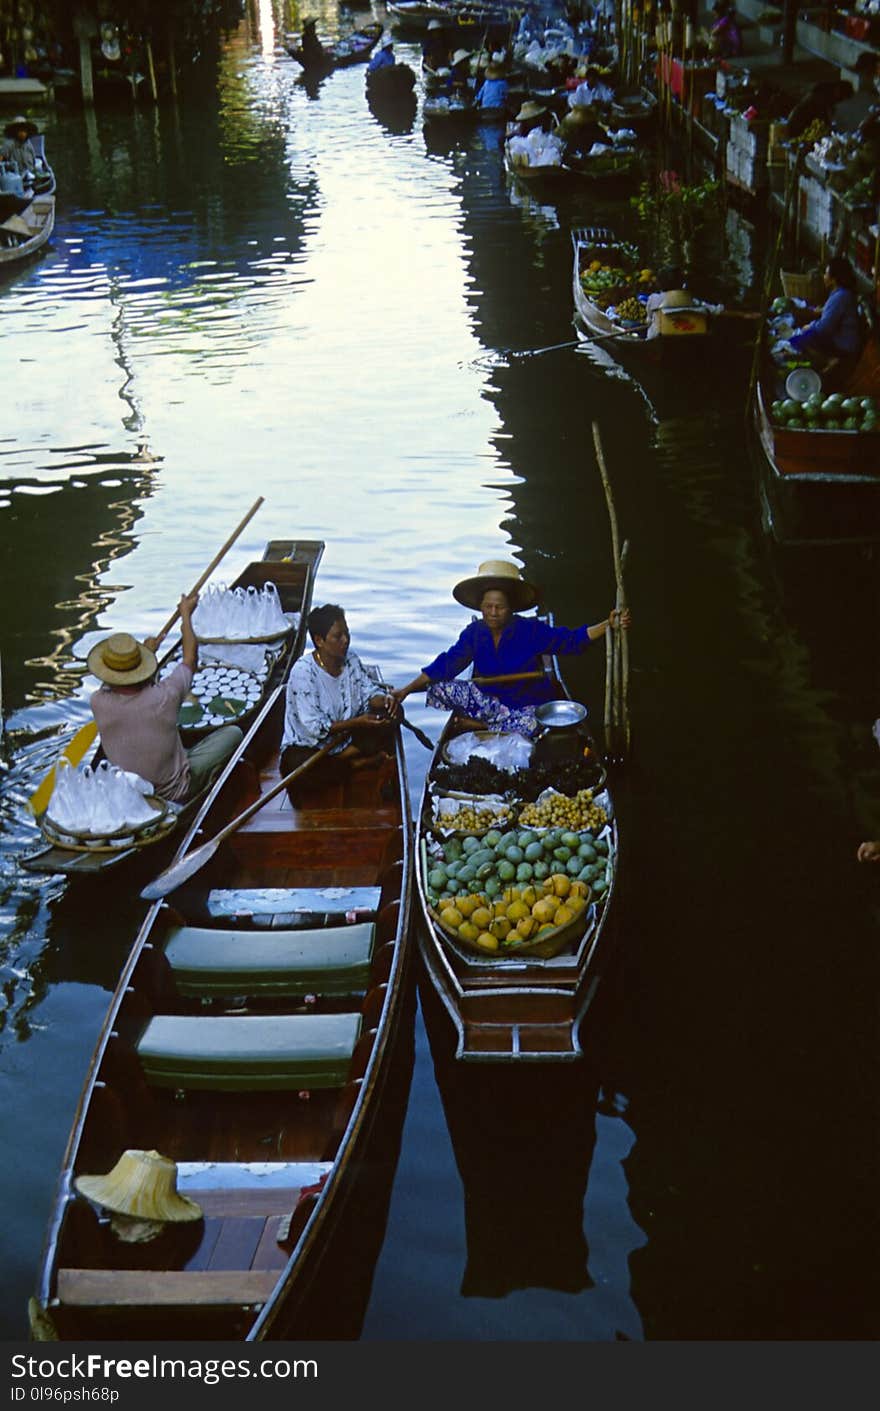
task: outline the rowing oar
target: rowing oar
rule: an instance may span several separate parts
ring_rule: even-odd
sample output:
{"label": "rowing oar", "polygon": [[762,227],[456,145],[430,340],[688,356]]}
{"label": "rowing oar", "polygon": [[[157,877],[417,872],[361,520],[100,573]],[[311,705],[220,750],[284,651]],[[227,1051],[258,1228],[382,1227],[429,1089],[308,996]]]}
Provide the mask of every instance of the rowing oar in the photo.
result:
{"label": "rowing oar", "polygon": [[[72,768],[79,764],[91,747],[97,735],[97,722],[90,721],[79,729],[28,800],[28,806],[32,814],[37,817],[45,811],[54,790],[58,764],[64,759]],[[191,591],[190,596],[198,592],[263,503],[262,495],[256,500],[251,508],[199,578]],[[178,606],[156,636],[155,640],[157,647],[178,620],[180,610]]]}
{"label": "rowing oar", "polygon": [[409,721],[401,711],[398,722],[410,730],[421,744],[433,752],[435,744],[426,733]]}
{"label": "rowing oar", "polygon": [[263,795],[244,810],[207,842],[175,862],[144,887],[140,895],[145,900],[154,901],[164,897],[188,880],[213,857],[222,842],[239,828],[267,803],[308,770],[330,751],[332,741],[328,740],[308,759],[284,777]]}

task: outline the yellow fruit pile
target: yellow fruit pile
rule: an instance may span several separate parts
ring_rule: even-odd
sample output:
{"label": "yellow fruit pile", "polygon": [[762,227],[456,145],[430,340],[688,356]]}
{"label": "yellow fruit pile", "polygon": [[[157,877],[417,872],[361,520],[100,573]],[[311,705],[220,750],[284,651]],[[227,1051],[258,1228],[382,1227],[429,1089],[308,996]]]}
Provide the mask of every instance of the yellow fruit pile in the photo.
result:
{"label": "yellow fruit pile", "polygon": [[593,790],[583,788],[572,798],[562,794],[553,794],[538,801],[526,805],[520,813],[519,822],[525,828],[567,827],[574,831],[589,829],[597,833],[607,821],[608,815],[604,809],[593,802]]}
{"label": "yellow fruit pile", "polygon": [[436,817],[436,826],[445,831],[451,830],[479,835],[498,825],[503,825],[510,817],[510,810],[506,808],[496,811],[471,805],[465,805],[456,812],[444,812]]}
{"label": "yellow fruit pile", "polygon": [[463,896],[445,904],[439,912],[432,913],[443,928],[463,941],[489,952],[506,951],[558,931],[584,912],[590,900],[590,890],[587,884],[563,874],[553,874],[540,884],[507,888],[502,895],[493,899],[480,894]]}
{"label": "yellow fruit pile", "polygon": [[617,315],[619,319],[630,322],[643,322],[645,317],[643,306],[636,297],[628,297],[619,303],[616,307]]}

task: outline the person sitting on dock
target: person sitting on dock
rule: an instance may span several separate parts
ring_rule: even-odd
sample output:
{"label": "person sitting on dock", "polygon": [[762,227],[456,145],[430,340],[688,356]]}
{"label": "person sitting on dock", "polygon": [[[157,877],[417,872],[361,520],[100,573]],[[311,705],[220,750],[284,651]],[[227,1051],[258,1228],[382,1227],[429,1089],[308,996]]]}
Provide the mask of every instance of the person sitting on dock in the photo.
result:
{"label": "person sitting on dock", "polygon": [[372,73],[383,68],[395,66],[395,58],[393,50],[393,39],[389,36],[385,36],[380,45],[371,57],[368,66],[368,72]]}
{"label": "person sitting on dock", "polygon": [[830,291],[819,316],[789,338],[791,347],[810,358],[821,372],[833,369],[835,381],[844,386],[855,367],[861,351],[863,341],[859,314],[856,278],[852,265],[845,257],[835,256],[829,260],[824,273],[825,286]]}
{"label": "person sitting on dock", "polygon": [[731,0],[716,0],[711,9],[716,17],[710,31],[710,47],[713,54],[722,59],[735,58],[741,56],[743,46],[742,35]]}
{"label": "person sitting on dock", "polygon": [[219,727],[187,750],[183,745],[177,725],[180,706],[190,690],[198,659],[198,644],[192,627],[191,616],[198,602],[198,594],[188,594],[180,598],[182,660],[165,678],[157,680],[156,640],[148,637],[142,644],[127,633],[115,634],[100,641],[88,654],[88,669],[103,685],[89,698],[92,712],[99,729],[103,752],[111,764],[146,779],[160,798],[180,804],[200,793],[216,776],[243,739],[242,730],[233,725]]}
{"label": "person sitting on dock", "polygon": [[[382,688],[350,649],[350,635],[343,608],[335,604],[326,604],[311,611],[306,625],[315,648],[298,659],[291,671],[286,690],[285,716],[281,747],[281,772],[284,776],[308,761],[321,746],[332,740],[332,749],[308,772],[309,788],[318,778],[326,782],[343,782],[350,772],[386,761],[395,723],[401,713],[398,701],[388,688]],[[296,806],[297,788],[291,785],[290,798]]]}
{"label": "person sitting on dock", "polygon": [[[456,712],[463,728],[515,732],[531,738],[537,731],[536,707],[553,696],[553,689],[543,672],[543,654],[570,654],[585,651],[590,643],[603,637],[610,626],[630,627],[630,610],[613,610],[602,623],[575,628],[553,627],[540,618],[519,615],[537,603],[537,589],[523,578],[515,564],[507,561],[488,561],[480,565],[477,574],[456,584],[452,591],[457,602],[480,611],[448,650],[441,653],[410,682],[392,692],[399,703],[413,692],[427,689],[426,704]],[[471,663],[478,678],[527,677],[531,679],[489,681],[484,687],[469,680],[454,680]]]}

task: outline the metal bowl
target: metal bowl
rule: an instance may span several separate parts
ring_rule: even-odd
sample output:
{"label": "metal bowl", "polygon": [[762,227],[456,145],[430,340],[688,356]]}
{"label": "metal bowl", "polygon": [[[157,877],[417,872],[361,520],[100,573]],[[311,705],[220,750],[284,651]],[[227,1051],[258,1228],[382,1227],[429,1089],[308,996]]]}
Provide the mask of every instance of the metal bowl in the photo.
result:
{"label": "metal bowl", "polygon": [[586,707],[579,702],[568,700],[552,700],[544,703],[536,708],[536,719],[542,728],[558,729],[575,727],[581,724],[586,719],[588,712]]}

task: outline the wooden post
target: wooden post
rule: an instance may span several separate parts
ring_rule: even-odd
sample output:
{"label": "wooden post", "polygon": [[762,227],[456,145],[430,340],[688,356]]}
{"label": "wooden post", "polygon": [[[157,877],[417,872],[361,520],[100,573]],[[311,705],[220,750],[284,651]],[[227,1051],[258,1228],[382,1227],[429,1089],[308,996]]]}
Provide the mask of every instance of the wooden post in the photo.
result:
{"label": "wooden post", "polygon": [[169,68],[170,90],[173,97],[176,98],[178,93],[177,86],[176,64],[174,30],[173,21],[169,20],[168,33],[168,58]]}
{"label": "wooden post", "polygon": [[94,103],[94,88],[91,49],[91,40],[97,32],[97,23],[93,14],[85,10],[80,10],[75,13],[73,23],[74,32],[79,41],[82,100],[88,107]]}

